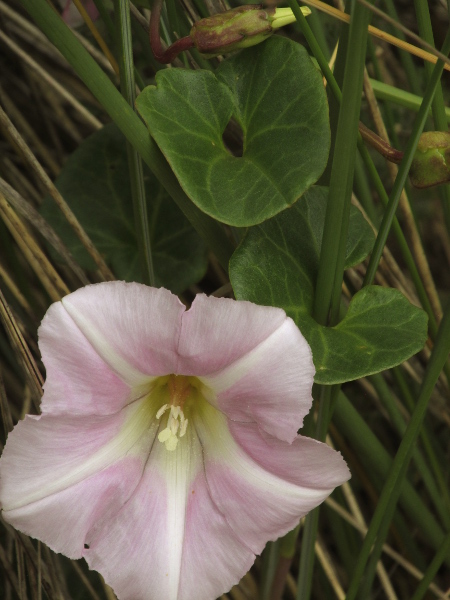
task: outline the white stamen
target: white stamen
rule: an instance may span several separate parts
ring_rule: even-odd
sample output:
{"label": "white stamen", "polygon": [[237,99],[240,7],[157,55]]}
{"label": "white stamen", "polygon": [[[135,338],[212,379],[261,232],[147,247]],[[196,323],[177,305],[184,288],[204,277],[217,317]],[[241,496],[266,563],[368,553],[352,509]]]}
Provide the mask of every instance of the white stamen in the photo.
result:
{"label": "white stamen", "polygon": [[156,414],[157,419],[161,418],[170,407],[170,413],[167,422],[167,427],[158,434],[158,440],[163,443],[168,451],[173,451],[176,449],[179,439],[185,435],[187,429],[188,421],[185,417],[182,408],[179,406],[170,406],[169,404],[165,404],[160,408]]}
{"label": "white stamen", "polygon": [[163,430],[158,434],[158,440],[163,443],[164,443],[173,436],[173,435],[169,428],[167,428]]}
{"label": "white stamen", "polygon": [[181,427],[180,425],[179,436],[180,438],[184,436],[186,432],[188,423],[188,418],[187,420],[184,416],[184,414],[182,414]]}
{"label": "white stamen", "polygon": [[171,409],[171,413],[172,415],[175,419],[179,417],[181,413],[182,414],[183,414],[181,409],[180,406],[172,406]]}
{"label": "white stamen", "polygon": [[172,412],[171,413],[168,420],[168,426],[173,434],[174,435],[176,435],[179,428],[179,423],[178,419],[174,416]]}
{"label": "white stamen", "polygon": [[179,440],[178,437],[174,436],[165,442],[165,446],[168,451],[174,451],[176,448]]}
{"label": "white stamen", "polygon": [[158,419],[169,409],[169,405],[168,404],[164,404],[157,412],[156,415],[156,419]]}

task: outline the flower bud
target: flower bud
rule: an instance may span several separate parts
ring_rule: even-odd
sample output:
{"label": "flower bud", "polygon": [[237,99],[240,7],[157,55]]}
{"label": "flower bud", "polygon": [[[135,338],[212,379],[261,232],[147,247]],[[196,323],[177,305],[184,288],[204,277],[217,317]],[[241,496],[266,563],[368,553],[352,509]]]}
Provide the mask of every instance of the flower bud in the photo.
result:
{"label": "flower bud", "polygon": [[445,183],[450,181],[450,132],[434,131],[436,132],[426,132],[421,135],[410,170],[410,178],[413,185],[418,188],[425,188]]}
{"label": "flower bud", "polygon": [[[274,29],[286,25],[295,21],[295,17],[290,9],[285,8],[279,9],[271,8],[263,9],[261,5],[246,5],[202,19],[194,24],[190,32],[190,36],[197,50],[211,57],[255,45],[262,42],[273,33]],[[302,7],[302,11],[305,16],[311,13],[308,8]]]}

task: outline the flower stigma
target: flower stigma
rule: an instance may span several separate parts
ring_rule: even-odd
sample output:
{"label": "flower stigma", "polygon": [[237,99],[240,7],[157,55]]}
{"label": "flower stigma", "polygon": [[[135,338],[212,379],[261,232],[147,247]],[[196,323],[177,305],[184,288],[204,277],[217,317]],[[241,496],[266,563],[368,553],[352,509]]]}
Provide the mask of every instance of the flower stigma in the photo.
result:
{"label": "flower stigma", "polygon": [[179,439],[185,435],[188,424],[188,420],[185,416],[183,410],[186,401],[191,395],[192,387],[187,376],[170,375],[168,381],[168,387],[170,402],[165,404],[157,411],[156,416],[158,420],[169,410],[166,428],[161,431],[158,435],[158,440],[163,443],[168,451],[174,451],[178,445]]}

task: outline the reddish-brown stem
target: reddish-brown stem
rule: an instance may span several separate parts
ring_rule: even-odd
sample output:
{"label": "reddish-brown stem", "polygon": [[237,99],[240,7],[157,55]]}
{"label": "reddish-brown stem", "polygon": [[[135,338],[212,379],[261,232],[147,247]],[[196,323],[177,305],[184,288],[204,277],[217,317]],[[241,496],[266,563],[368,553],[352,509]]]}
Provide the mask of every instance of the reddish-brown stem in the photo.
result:
{"label": "reddish-brown stem", "polygon": [[274,577],[270,595],[270,600],[281,600],[283,596],[284,588],[285,590],[287,576],[289,572],[292,563],[293,557],[288,557],[280,556],[279,560]]}
{"label": "reddish-brown stem", "polygon": [[176,56],[181,52],[193,47],[194,45],[193,41],[189,36],[179,39],[166,49],[163,48],[159,33],[161,12],[162,10],[163,0],[155,0],[151,13],[149,28],[149,35],[150,45],[155,58],[159,62],[163,64],[167,64],[173,61]]}
{"label": "reddish-brown stem", "polygon": [[361,122],[359,122],[359,130],[364,140],[368,143],[378,152],[384,157],[391,162],[398,164],[402,161],[404,153],[403,152],[392,147],[375,133],[368,128]]}

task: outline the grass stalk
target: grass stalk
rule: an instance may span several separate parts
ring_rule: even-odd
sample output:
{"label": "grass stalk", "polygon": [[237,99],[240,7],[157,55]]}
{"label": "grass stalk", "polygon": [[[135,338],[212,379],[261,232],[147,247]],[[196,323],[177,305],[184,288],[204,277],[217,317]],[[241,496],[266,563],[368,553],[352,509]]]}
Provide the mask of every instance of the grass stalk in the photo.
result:
{"label": "grass stalk", "polygon": [[[439,59],[434,68],[425,93],[422,104],[417,116],[401,163],[399,169],[379,231],[369,263],[364,281],[364,285],[370,285],[373,281],[397,208],[401,193],[404,187],[419,139],[426,122],[436,88],[440,80],[443,70],[443,62]],[[450,50],[450,30],[446,37],[441,51],[447,55]]]}
{"label": "grass stalk", "polygon": [[[139,251],[144,282],[154,287],[155,281],[147,206],[142,160],[135,148],[127,141],[127,152],[132,200]],[[134,73],[129,0],[114,0],[116,21],[117,39],[117,46],[119,53],[120,85],[121,93],[129,105],[134,108],[136,87]]]}
{"label": "grass stalk", "polygon": [[[370,581],[375,569],[391,520],[394,511],[404,483],[406,474],[416,441],[418,437],[433,389],[448,357],[450,349],[450,303],[448,303],[440,326],[438,334],[424,377],[415,409],[412,415],[397,453],[394,459],[369,528],[361,549],[349,587],[346,600],[353,600],[357,597],[365,568],[371,551],[371,569],[366,575],[366,581]],[[376,541],[376,548],[372,548]]]}

